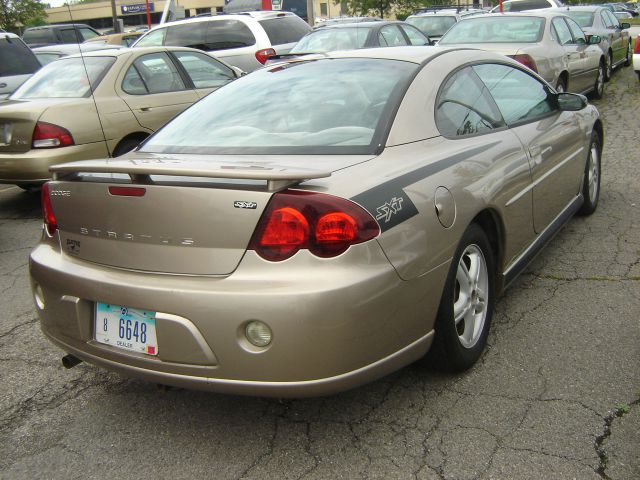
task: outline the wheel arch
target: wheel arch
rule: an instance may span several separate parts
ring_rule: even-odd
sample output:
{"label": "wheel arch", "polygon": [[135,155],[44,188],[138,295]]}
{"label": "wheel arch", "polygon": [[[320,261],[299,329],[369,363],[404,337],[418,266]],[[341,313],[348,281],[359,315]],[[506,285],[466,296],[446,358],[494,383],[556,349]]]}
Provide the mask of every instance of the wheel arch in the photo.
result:
{"label": "wheel arch", "polygon": [[115,152],[125,143],[131,140],[135,140],[139,143],[146,139],[150,134],[146,132],[142,131],[134,132],[128,134],[121,138],[111,152],[112,156],[115,156]]}
{"label": "wheel arch", "polygon": [[487,236],[495,261],[495,277],[496,293],[500,293],[504,289],[501,281],[502,275],[499,274],[502,268],[504,257],[505,233],[504,225],[498,212],[492,208],[486,208],[475,215],[471,222],[480,226]]}
{"label": "wheel arch", "polygon": [[598,118],[595,122],[593,127],[593,131],[595,131],[598,133],[600,141],[600,145],[601,149],[603,149],[604,143],[604,130],[602,121]]}

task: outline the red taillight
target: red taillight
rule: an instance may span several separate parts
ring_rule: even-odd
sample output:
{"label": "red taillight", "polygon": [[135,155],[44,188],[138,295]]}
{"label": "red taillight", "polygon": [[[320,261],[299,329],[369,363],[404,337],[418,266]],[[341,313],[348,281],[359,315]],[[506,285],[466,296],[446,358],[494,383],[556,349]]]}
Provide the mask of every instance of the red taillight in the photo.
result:
{"label": "red taillight", "polygon": [[532,57],[526,54],[517,54],[519,55],[514,55],[510,57],[513,58],[513,59],[537,73],[538,72],[536,63],[535,62]]}
{"label": "red taillight", "polygon": [[263,49],[256,52],[255,55],[256,59],[262,64],[264,65],[269,57],[274,56],[276,55],[276,51],[272,48],[266,48],[268,49]]}
{"label": "red taillight", "polygon": [[62,127],[52,124],[44,122],[37,122],[33,132],[32,143],[33,148],[54,148],[72,145],[74,145],[74,141],[70,132]]}
{"label": "red taillight", "polygon": [[262,257],[271,261],[281,261],[293,256],[299,249],[307,249],[316,256],[327,258],[339,255],[346,251],[351,245],[364,242],[376,237],[380,232],[378,224],[368,212],[351,201],[325,194],[293,190],[286,190],[275,194],[260,220],[248,248],[254,250]]}
{"label": "red taillight", "polygon": [[44,223],[45,228],[48,234],[52,236],[56,231],[58,227],[57,222],[52,206],[51,202],[50,195],[49,183],[45,183],[42,188],[41,193],[41,200]]}
{"label": "red taillight", "polygon": [[634,49],[634,54],[640,54],[640,35],[637,36]]}

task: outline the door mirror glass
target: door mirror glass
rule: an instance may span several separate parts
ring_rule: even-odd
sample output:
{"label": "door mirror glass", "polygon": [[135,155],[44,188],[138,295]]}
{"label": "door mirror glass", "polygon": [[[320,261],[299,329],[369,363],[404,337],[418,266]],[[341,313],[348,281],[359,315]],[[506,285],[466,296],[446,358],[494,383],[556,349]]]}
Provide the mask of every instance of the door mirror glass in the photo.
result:
{"label": "door mirror glass", "polygon": [[592,35],[588,36],[588,44],[591,45],[596,45],[601,43],[601,37],[597,35]]}
{"label": "door mirror glass", "polygon": [[628,23],[621,23],[620,26],[621,29],[629,29],[631,25]]}
{"label": "door mirror glass", "polygon": [[557,107],[562,111],[577,111],[581,110],[586,107],[588,103],[586,97],[582,96],[584,95],[569,93],[560,93],[556,94]]}

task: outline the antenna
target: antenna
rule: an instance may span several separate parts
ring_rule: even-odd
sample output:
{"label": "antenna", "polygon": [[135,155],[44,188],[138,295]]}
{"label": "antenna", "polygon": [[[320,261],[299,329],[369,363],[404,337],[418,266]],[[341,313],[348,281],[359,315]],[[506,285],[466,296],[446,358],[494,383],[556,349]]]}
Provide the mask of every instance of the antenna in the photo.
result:
{"label": "antenna", "polygon": [[65,3],[69,14],[70,19],[73,25],[73,30],[75,34],[77,45],[79,50],[80,56],[83,66],[89,87],[91,97],[93,101],[96,111],[97,118],[99,123],[108,156],[111,157],[112,153],[109,148],[106,136],[99,112],[97,103],[95,98],[93,86],[90,78],[83,54],[82,48],[80,42],[79,32],[75,23],[73,19],[69,3]]}

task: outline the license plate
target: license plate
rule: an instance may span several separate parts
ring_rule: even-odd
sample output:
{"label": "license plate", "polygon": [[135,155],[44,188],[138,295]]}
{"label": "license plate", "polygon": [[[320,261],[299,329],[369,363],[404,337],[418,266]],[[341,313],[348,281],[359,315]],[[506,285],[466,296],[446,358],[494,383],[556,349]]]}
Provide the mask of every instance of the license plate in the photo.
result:
{"label": "license plate", "polygon": [[131,308],[124,306],[100,303],[96,303],[96,311],[94,328],[96,341],[104,344],[131,351],[152,355],[158,355],[158,350],[156,331],[155,312]]}

